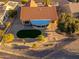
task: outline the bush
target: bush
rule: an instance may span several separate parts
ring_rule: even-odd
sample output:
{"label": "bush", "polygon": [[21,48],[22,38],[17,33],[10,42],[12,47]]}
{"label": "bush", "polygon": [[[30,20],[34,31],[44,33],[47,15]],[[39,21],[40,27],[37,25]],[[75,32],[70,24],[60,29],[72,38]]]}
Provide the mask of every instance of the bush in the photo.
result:
{"label": "bush", "polygon": [[36,38],[38,38],[38,41],[45,41],[45,37],[42,35],[40,35]]}
{"label": "bush", "polygon": [[46,6],[50,5],[52,0],[43,0],[44,5]]}
{"label": "bush", "polygon": [[32,46],[32,48],[36,48],[37,46],[38,45],[34,43]]}

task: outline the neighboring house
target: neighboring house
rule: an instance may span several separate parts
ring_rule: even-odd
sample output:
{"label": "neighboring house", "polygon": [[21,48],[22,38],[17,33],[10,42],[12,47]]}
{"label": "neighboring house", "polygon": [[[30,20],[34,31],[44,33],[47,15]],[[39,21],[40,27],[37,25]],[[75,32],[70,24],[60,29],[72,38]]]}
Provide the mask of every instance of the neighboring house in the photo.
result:
{"label": "neighboring house", "polygon": [[8,11],[11,10],[17,10],[18,6],[19,3],[14,1],[9,1],[4,5],[5,9],[5,15],[4,19],[6,19],[8,16]]}
{"label": "neighboring house", "polygon": [[2,2],[6,3],[10,0],[0,0],[0,2]]}
{"label": "neighboring house", "polygon": [[3,6],[6,6],[6,10],[13,10],[18,6],[18,2],[10,1],[9,1]]}
{"label": "neighboring house", "polygon": [[66,10],[66,12],[70,14],[75,17],[79,18],[79,3],[69,3],[64,6]]}
{"label": "neighboring house", "polygon": [[4,11],[3,6],[0,6],[0,23],[2,26],[3,22],[2,24],[3,17],[5,10]]}
{"label": "neighboring house", "polygon": [[18,4],[18,2],[10,1],[9,0],[6,4],[0,7],[1,11],[0,9],[1,13],[0,11],[0,22],[2,25],[4,21],[5,22],[8,18],[8,12],[9,10],[13,10],[17,8]]}

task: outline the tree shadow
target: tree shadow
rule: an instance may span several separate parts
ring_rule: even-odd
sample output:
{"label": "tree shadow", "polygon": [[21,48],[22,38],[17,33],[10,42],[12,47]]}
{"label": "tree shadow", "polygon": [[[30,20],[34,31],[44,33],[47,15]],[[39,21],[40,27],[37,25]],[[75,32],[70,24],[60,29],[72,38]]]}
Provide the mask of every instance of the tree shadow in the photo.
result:
{"label": "tree shadow", "polygon": [[26,37],[26,42],[30,43],[33,42],[38,41],[38,39],[33,38],[29,38],[27,39]]}
{"label": "tree shadow", "polygon": [[60,49],[69,44],[75,41],[76,40],[78,39],[75,37],[69,37],[67,38],[61,39],[58,44],[56,44],[54,48],[56,49],[59,48]]}
{"label": "tree shadow", "polygon": [[64,46],[69,44],[75,41],[76,39],[77,41],[77,38],[73,38],[72,36],[72,38],[68,37],[69,38],[65,38],[59,41],[60,42],[55,45],[55,46],[48,49],[42,50],[41,51],[29,50],[30,51],[23,53],[26,55],[28,55],[36,57],[43,57],[53,52],[62,50],[62,49]]}
{"label": "tree shadow", "polygon": [[66,50],[62,50],[64,49],[61,50],[56,53],[50,55],[47,59],[49,58],[52,59],[52,58],[55,59],[79,59],[79,55],[78,55],[75,53],[70,52]]}
{"label": "tree shadow", "polygon": [[45,49],[47,50],[38,51],[34,50],[30,50],[24,53],[26,55],[37,57],[40,57],[41,58],[47,55],[52,52],[54,51],[50,49]]}
{"label": "tree shadow", "polygon": [[27,49],[31,47],[28,46],[20,45],[14,44],[13,45],[13,49]]}

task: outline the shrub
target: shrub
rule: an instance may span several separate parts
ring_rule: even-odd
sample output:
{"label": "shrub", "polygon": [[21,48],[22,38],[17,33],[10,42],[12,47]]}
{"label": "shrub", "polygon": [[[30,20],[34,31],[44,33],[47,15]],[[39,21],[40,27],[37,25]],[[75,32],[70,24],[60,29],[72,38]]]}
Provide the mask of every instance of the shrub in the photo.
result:
{"label": "shrub", "polygon": [[34,43],[32,46],[32,48],[36,48],[37,46],[38,45]]}
{"label": "shrub", "polygon": [[42,35],[40,35],[36,38],[38,38],[38,41],[45,41],[45,37]]}

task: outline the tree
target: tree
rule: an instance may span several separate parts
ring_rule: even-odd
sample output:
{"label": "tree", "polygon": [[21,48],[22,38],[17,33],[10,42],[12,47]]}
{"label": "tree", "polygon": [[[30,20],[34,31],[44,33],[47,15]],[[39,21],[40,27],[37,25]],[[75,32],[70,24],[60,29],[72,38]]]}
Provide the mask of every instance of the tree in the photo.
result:
{"label": "tree", "polygon": [[77,31],[79,31],[79,20],[76,18],[72,17],[68,14],[61,14],[60,18],[58,22],[58,29],[62,32],[70,33],[71,34]]}
{"label": "tree", "polygon": [[26,4],[29,0],[21,0],[21,2],[22,4]]}
{"label": "tree", "polygon": [[50,5],[51,4],[51,0],[43,0],[43,4],[46,6]]}
{"label": "tree", "polygon": [[40,35],[36,38],[38,38],[38,41],[45,41],[45,37],[42,35]]}
{"label": "tree", "polygon": [[13,41],[14,39],[14,35],[10,33],[8,34],[3,35],[3,40],[6,42],[4,43],[9,43]]}
{"label": "tree", "polygon": [[9,10],[8,12],[8,16],[9,18],[13,18],[17,15],[17,11],[15,10]]}
{"label": "tree", "polygon": [[4,34],[2,38],[1,44],[4,48],[5,47],[5,43],[11,43],[14,39],[14,35],[10,33],[8,34]]}
{"label": "tree", "polygon": [[58,21],[58,29],[62,32],[66,31],[65,30],[64,28],[67,28],[67,25],[69,24],[65,23],[67,15],[66,13],[61,13],[61,14]]}
{"label": "tree", "polygon": [[30,3],[30,7],[38,7],[37,3],[33,0],[31,0]]}
{"label": "tree", "polygon": [[76,25],[75,23],[75,32],[78,32],[79,30],[79,20],[77,18],[75,21]]}

